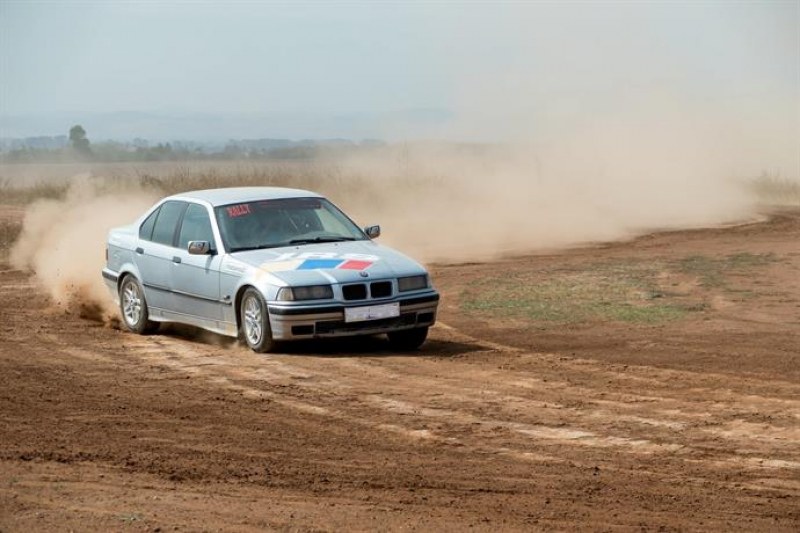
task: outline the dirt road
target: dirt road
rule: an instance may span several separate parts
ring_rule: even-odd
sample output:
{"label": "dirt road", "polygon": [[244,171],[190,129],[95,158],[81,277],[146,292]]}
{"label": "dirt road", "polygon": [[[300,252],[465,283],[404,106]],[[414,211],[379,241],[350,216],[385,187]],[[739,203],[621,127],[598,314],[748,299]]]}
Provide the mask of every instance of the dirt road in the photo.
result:
{"label": "dirt road", "polygon": [[[170,328],[155,336],[135,336],[53,308],[29,274],[0,266],[0,531],[59,530],[213,531],[414,529],[421,530],[653,529],[798,531],[800,519],[800,213],[790,211],[767,222],[725,229],[652,234],[630,242],[482,264],[436,266],[434,278],[443,294],[440,322],[421,352],[395,354],[382,339],[291,346],[289,353],[259,356],[226,339],[183,328]],[[676,319],[638,322],[592,318],[576,322],[542,321],[465,306],[473,287],[493,278],[520,276],[532,284],[595,269],[598,264],[656,265],[658,282],[677,288],[663,297],[679,299],[688,311]],[[724,284],[696,266],[701,255],[725,275]],[[745,264],[736,258],[769,258]]]}

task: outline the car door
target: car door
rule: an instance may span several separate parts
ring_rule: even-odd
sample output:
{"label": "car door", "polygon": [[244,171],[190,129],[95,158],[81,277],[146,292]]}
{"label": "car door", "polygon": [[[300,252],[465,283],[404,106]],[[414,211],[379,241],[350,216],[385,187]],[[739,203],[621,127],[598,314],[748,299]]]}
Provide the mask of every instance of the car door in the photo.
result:
{"label": "car door", "polygon": [[[178,230],[177,245],[171,267],[171,286],[173,290],[176,312],[218,322],[223,319],[222,303],[220,299],[220,275],[219,268],[221,260],[212,227],[210,213],[207,207],[198,203],[189,203]],[[188,252],[189,241],[208,241],[212,251],[206,255],[193,255]]]}
{"label": "car door", "polygon": [[172,310],[174,306],[174,301],[171,290],[172,264],[176,250],[174,246],[178,224],[187,206],[187,202],[179,201],[166,201],[144,221],[140,228],[140,232],[134,256],[149,307],[167,310]]}

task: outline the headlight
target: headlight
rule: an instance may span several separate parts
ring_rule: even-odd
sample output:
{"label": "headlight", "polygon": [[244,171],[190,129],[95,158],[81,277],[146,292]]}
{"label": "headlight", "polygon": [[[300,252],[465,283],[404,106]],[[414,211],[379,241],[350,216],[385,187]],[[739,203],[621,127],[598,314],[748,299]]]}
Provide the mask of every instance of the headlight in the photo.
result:
{"label": "headlight", "polygon": [[398,278],[398,288],[400,292],[404,292],[414,290],[422,289],[428,287],[428,279],[427,275],[418,275],[414,276]]}
{"label": "headlight", "polygon": [[331,285],[318,285],[316,286],[292,287],[284,287],[279,290],[277,296],[277,300],[282,301],[297,301],[306,300],[329,299],[333,298],[333,291]]}

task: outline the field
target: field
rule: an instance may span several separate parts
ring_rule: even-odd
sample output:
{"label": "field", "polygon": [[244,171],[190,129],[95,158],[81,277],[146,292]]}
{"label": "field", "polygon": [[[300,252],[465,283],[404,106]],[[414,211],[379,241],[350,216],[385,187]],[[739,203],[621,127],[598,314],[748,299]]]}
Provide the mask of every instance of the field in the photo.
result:
{"label": "field", "polygon": [[6,248],[16,239],[24,209],[19,205],[1,206],[0,333],[0,531],[47,530],[183,531],[334,530],[719,530],[798,531],[800,519],[800,208],[772,209],[761,221],[720,228],[654,232],[624,241],[495,259],[434,263],[433,278],[442,295],[439,322],[421,351],[396,354],[382,338],[291,345],[280,354],[256,355],[232,340],[182,327],[165,328],[155,336],[136,336],[54,305],[30,272],[11,267]]}

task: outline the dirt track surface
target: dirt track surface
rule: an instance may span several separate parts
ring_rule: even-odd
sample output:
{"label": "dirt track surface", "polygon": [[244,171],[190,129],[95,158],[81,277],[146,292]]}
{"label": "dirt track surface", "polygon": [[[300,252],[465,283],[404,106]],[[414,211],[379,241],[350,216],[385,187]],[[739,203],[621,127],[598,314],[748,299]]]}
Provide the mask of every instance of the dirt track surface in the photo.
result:
{"label": "dirt track surface", "polygon": [[[288,353],[260,356],[222,338],[174,328],[153,336],[134,336],[53,308],[28,274],[0,264],[0,531],[57,530],[421,530],[654,529],[798,531],[800,523],[800,216],[794,211],[762,223],[727,229],[653,234],[631,242],[493,263],[435,267],[435,279],[444,296],[440,321],[422,351],[412,354],[394,353],[383,340],[294,345]],[[709,293],[712,306],[681,321],[653,325],[605,323],[550,325],[464,314],[458,300],[474,277],[521,271],[547,274],[547,268],[579,268],[603,258],[669,259],[701,252],[712,257],[744,252],[774,254],[777,260],[738,282],[753,294],[742,301]]]}

